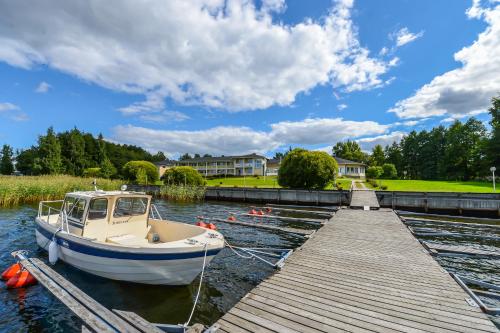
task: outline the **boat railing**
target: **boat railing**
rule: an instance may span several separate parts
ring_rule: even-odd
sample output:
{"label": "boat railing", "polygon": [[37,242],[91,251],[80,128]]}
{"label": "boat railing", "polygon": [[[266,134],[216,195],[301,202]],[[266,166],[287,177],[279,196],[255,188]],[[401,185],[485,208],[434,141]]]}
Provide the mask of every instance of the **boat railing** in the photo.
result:
{"label": "boat railing", "polygon": [[159,212],[156,206],[157,205],[151,204],[149,215],[149,216],[151,219],[162,220],[162,217]]}
{"label": "boat railing", "polygon": [[[64,200],[54,200],[50,201],[42,201],[39,203],[38,216],[40,218],[47,217],[47,223],[50,223],[50,220],[51,216],[55,215],[59,218],[61,215],[62,210],[61,210]],[[60,208],[53,207],[52,205],[56,203],[60,203]]]}

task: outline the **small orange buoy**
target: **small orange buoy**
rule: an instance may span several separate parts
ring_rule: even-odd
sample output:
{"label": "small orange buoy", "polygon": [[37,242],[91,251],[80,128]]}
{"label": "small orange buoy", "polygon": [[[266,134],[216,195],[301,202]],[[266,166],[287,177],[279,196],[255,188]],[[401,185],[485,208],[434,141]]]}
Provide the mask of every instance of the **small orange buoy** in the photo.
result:
{"label": "small orange buoy", "polygon": [[200,221],[195,224],[200,227],[206,228],[207,224],[206,224],[202,221]]}
{"label": "small orange buoy", "polygon": [[230,221],[236,221],[236,217],[234,215],[230,215],[227,220]]}
{"label": "small orange buoy", "polygon": [[260,209],[257,213],[257,215],[258,215],[262,216],[266,214],[261,210]]}
{"label": "small orange buoy", "polygon": [[22,270],[8,280],[6,283],[7,288],[18,288],[25,287],[36,284],[37,280],[26,270]]}
{"label": "small orange buoy", "polygon": [[2,280],[8,280],[19,272],[22,268],[22,266],[18,263],[12,265],[3,272],[1,276]]}
{"label": "small orange buoy", "polygon": [[257,215],[257,211],[255,209],[251,209],[249,212],[250,215]]}
{"label": "small orange buoy", "polygon": [[215,230],[217,229],[215,225],[216,224],[210,223],[209,223],[206,228],[211,230]]}
{"label": "small orange buoy", "polygon": [[269,207],[267,207],[266,210],[267,213],[271,213],[272,211],[273,210]]}

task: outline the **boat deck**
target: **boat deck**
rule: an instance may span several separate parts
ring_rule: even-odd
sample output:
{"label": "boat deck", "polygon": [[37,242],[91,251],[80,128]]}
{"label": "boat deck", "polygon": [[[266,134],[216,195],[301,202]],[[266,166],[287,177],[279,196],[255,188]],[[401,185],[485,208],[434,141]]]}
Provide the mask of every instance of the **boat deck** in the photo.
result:
{"label": "boat deck", "polygon": [[215,324],[220,326],[218,332],[463,332],[499,332],[495,326],[448,273],[443,269],[414,237],[394,212],[388,209],[372,210],[360,210],[340,209],[335,216],[310,238],[307,242],[288,259],[283,269],[272,275],[251,291]]}

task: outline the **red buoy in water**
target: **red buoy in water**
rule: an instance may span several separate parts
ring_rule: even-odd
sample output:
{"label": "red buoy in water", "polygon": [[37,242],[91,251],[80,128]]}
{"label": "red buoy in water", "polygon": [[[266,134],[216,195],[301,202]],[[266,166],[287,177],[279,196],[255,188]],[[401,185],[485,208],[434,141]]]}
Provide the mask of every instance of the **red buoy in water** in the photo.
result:
{"label": "red buoy in water", "polygon": [[266,210],[267,213],[271,213],[272,211],[273,210],[269,207],[267,207]]}
{"label": "red buoy in water", "polygon": [[261,210],[260,209],[257,213],[257,215],[258,215],[262,216],[266,214]]}
{"label": "red buoy in water", "polygon": [[18,263],[12,265],[3,272],[1,276],[2,280],[8,280],[18,273],[22,268],[22,266]]}
{"label": "red buoy in water", "polygon": [[200,221],[195,224],[200,227],[206,228],[207,224],[206,224],[202,221]]}
{"label": "red buoy in water", "polygon": [[257,211],[255,209],[251,209],[249,212],[250,215],[257,215]]}
{"label": "red buoy in water", "polygon": [[211,230],[215,230],[217,229],[215,225],[216,224],[210,223],[209,223],[206,228]]}
{"label": "red buoy in water", "polygon": [[37,281],[34,276],[30,274],[27,270],[22,270],[9,279],[6,283],[7,288],[18,288],[25,287],[36,284],[38,282]]}
{"label": "red buoy in water", "polygon": [[230,215],[227,220],[230,221],[236,221],[236,217],[234,215]]}

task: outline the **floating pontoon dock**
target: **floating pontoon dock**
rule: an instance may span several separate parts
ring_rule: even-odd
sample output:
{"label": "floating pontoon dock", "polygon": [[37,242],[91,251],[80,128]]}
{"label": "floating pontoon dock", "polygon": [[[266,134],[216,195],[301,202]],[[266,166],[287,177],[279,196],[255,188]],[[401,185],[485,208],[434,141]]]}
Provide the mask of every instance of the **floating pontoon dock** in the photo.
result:
{"label": "floating pontoon dock", "polygon": [[[288,258],[285,266],[252,290],[212,327],[219,327],[218,332],[445,332],[498,332],[498,330],[469,295],[434,259],[412,234],[391,209],[367,210],[341,209],[299,249]],[[356,198],[357,191],[353,191],[354,206],[378,208],[374,200],[375,194],[370,191],[363,191],[362,195]]]}

